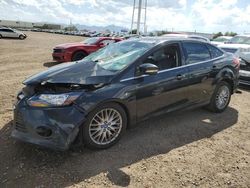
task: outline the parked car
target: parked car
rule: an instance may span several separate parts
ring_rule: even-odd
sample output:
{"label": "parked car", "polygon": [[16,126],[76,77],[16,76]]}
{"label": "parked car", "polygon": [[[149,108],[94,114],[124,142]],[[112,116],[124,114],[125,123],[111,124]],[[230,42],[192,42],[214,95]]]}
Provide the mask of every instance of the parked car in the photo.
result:
{"label": "parked car", "polygon": [[18,38],[22,40],[26,38],[28,36],[20,31],[15,30],[10,28],[2,27],[0,27],[0,39],[3,38]]}
{"label": "parked car", "polygon": [[198,35],[194,35],[184,34],[180,34],[176,33],[178,34],[166,34],[162,36],[165,37],[181,37],[186,38],[195,39],[203,41],[210,43],[210,40],[208,38]]}
{"label": "parked car", "polygon": [[112,43],[118,42],[122,40],[121,38],[103,37],[92,37],[94,38],[89,38],[83,41],[84,42],[72,43],[68,43],[59,45],[54,48],[53,51],[52,55],[53,59],[54,60],[58,62],[64,62],[77,61],[82,59],[91,53],[97,51],[97,50],[106,46]]}
{"label": "parked car", "polygon": [[242,84],[246,85],[250,85],[250,35],[238,35],[234,37],[225,44],[218,45],[220,48],[227,52],[232,53],[239,57],[240,59],[241,64],[240,69],[240,74],[239,83]]}
{"label": "parked car", "polygon": [[217,46],[218,45],[223,44],[228,42],[233,38],[230,36],[220,36],[216,38],[212,40],[211,39],[211,43]]}
{"label": "parked car", "polygon": [[239,61],[232,54],[226,53],[210,44],[196,40],[171,38],[139,38],[141,39],[127,40],[112,44],[91,54],[80,61],[61,64],[33,76],[24,81],[25,86],[18,95],[14,110],[14,129],[11,135],[15,138],[27,142],[55,149],[66,150],[74,143],[84,143],[87,147],[103,149],[111,146],[119,140],[127,128],[131,127],[141,120],[176,110],[200,106],[206,106],[214,112],[223,112],[227,107],[238,84]]}

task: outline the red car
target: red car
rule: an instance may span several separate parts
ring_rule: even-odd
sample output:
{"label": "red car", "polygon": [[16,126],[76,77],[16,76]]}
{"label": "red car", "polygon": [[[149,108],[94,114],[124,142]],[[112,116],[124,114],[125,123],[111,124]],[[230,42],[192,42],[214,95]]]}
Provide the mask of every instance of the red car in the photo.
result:
{"label": "red car", "polygon": [[82,42],[74,43],[70,43],[62,44],[57,46],[53,49],[53,53],[52,55],[54,60],[58,62],[67,62],[80,60],[91,53],[96,51],[104,47],[109,44],[121,41],[122,40],[121,38],[105,37],[92,37],[94,38],[89,38]]}

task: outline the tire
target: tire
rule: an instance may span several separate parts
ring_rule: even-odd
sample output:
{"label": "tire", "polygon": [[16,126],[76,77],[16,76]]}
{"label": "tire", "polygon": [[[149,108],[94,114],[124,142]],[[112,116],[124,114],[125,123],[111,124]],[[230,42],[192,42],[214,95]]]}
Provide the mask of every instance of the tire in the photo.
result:
{"label": "tire", "polygon": [[[84,145],[89,148],[92,149],[104,149],[108,148],[112,146],[119,141],[121,137],[126,130],[127,124],[127,117],[126,113],[123,108],[119,105],[115,103],[108,103],[98,107],[88,114],[87,119],[81,128],[82,128],[83,140]],[[114,118],[110,121],[105,121],[106,117],[110,117],[106,119],[109,119]],[[112,122],[114,123],[112,126]]]}
{"label": "tire", "polygon": [[82,59],[88,55],[86,53],[82,51],[77,51],[79,52],[75,52],[72,57],[72,61],[77,61]]}
{"label": "tire", "polygon": [[216,87],[209,104],[208,107],[209,110],[216,113],[220,113],[224,111],[228,106],[229,102],[230,104],[232,89],[228,82],[222,81],[221,81]]}
{"label": "tire", "polygon": [[25,38],[25,36],[21,35],[20,34],[19,39],[24,40]]}
{"label": "tire", "polygon": [[2,35],[0,35],[0,40],[2,37]]}

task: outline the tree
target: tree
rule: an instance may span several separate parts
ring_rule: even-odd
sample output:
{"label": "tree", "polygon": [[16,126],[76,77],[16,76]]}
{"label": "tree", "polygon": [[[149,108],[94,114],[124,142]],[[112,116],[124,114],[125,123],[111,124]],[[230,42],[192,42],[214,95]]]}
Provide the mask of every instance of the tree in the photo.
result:
{"label": "tree", "polygon": [[227,32],[223,35],[228,36],[234,36],[238,34],[234,32],[233,32]]}
{"label": "tree", "polygon": [[219,33],[215,33],[213,36],[213,40],[214,39],[218,37],[223,36],[222,32],[217,32]]}

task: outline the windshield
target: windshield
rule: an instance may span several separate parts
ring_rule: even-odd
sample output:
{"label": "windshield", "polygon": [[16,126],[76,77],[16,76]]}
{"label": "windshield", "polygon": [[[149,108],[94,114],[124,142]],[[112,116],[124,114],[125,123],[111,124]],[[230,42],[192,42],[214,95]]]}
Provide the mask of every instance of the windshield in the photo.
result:
{"label": "windshield", "polygon": [[124,42],[120,42],[108,45],[107,47],[101,49],[96,52],[91,54],[83,59],[83,61],[91,61],[95,62],[104,69],[107,70],[115,72],[120,71],[142,55],[144,53],[153,46],[153,43],[142,42],[138,41],[122,41]]}
{"label": "windshield", "polygon": [[94,38],[89,38],[83,41],[84,44],[92,45],[96,43],[99,39],[98,37],[92,37]]}
{"label": "windshield", "polygon": [[237,36],[233,37],[230,41],[230,43],[237,44],[249,44],[250,46],[250,37],[244,36]]}

